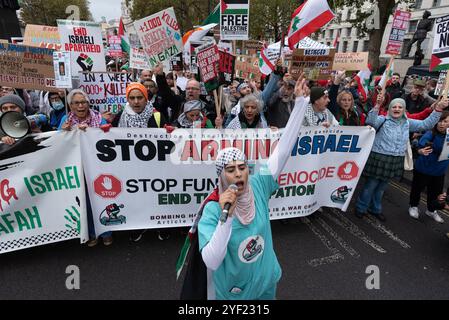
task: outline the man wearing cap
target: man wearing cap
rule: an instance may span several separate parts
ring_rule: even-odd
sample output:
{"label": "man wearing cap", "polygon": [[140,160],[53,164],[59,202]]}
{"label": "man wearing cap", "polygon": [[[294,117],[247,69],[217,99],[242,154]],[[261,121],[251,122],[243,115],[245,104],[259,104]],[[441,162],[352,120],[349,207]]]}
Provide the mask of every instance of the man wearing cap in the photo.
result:
{"label": "man wearing cap", "polygon": [[406,101],[406,107],[407,111],[411,114],[417,113],[422,111],[426,108],[432,105],[436,100],[425,94],[425,90],[426,84],[424,80],[420,79],[416,79],[413,84],[415,85],[412,90],[409,94],[405,94],[401,97]]}
{"label": "man wearing cap", "polygon": [[[0,98],[0,109],[1,113],[5,113],[11,111],[18,112],[22,114],[26,113],[25,112],[25,102],[18,96],[14,94],[9,94],[11,95],[6,95]],[[15,139],[11,137],[7,136],[3,136],[2,138],[1,136],[1,141],[6,144],[11,145],[15,143]]]}
{"label": "man wearing cap", "polygon": [[339,125],[337,121],[332,113],[327,107],[330,102],[326,88],[320,87],[312,87],[310,94],[310,102],[307,107],[303,123],[303,126],[323,126],[327,127],[332,126],[337,126]]}
{"label": "man wearing cap", "polygon": [[295,104],[294,89],[296,84],[294,80],[285,80],[283,84],[279,91],[275,93],[268,104],[268,110],[266,115],[268,123],[270,127],[284,128],[288,121]]}

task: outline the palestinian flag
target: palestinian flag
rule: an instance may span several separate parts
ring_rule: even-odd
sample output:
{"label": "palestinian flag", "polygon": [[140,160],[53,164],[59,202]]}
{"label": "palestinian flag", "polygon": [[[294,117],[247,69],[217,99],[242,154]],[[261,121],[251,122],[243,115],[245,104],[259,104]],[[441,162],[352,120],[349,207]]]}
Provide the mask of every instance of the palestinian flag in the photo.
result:
{"label": "palestinian flag", "polygon": [[220,5],[220,10],[221,14],[228,14],[232,15],[232,14],[236,15],[241,14],[249,14],[249,0],[221,0]]}
{"label": "palestinian flag", "polygon": [[127,52],[129,56],[130,54],[131,46],[128,38],[125,34],[125,30],[124,25],[122,18],[120,18],[120,22],[119,27],[118,36],[120,36],[121,40],[121,44],[122,50],[123,52]]}
{"label": "palestinian flag", "polygon": [[361,96],[363,99],[363,101],[366,101],[368,96],[369,88],[371,80],[371,73],[370,69],[366,69],[368,70],[362,70],[356,75],[354,79],[355,79],[358,85],[358,91]]}
{"label": "palestinian flag", "polygon": [[289,47],[293,50],[295,46],[300,40],[316,31],[329,22],[334,18],[334,14],[331,10],[326,0],[308,0],[296,9],[292,16],[292,20],[289,28],[288,39]]}
{"label": "palestinian flag", "polygon": [[432,54],[430,64],[430,71],[437,71],[448,70],[449,68],[449,51],[445,51],[447,52],[435,53],[437,54]]}

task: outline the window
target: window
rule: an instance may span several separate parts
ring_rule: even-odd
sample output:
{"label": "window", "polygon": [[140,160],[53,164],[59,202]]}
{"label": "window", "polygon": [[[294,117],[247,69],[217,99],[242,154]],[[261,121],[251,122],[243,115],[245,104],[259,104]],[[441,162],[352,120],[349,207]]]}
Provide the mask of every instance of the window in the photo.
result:
{"label": "window", "polygon": [[415,5],[415,9],[420,9],[422,5],[422,0],[416,0]]}
{"label": "window", "polygon": [[358,41],[354,41],[353,43],[353,47],[352,52],[357,52],[358,50],[358,46],[359,42]]}
{"label": "window", "polygon": [[441,0],[433,0],[432,8],[433,7],[439,7],[441,4]]}
{"label": "window", "polygon": [[404,55],[405,55],[405,53],[406,49],[411,41],[411,39],[404,39],[403,46],[402,45],[402,50],[401,54]]}
{"label": "window", "polygon": [[340,29],[334,29],[333,35],[333,39],[334,39],[338,36],[339,30]]}
{"label": "window", "polygon": [[415,32],[417,28],[418,20],[413,20],[415,21],[410,21],[409,28],[408,32],[410,33],[414,33]]}
{"label": "window", "polygon": [[347,52],[348,42],[349,41],[344,41],[343,44],[342,52],[345,53]]}
{"label": "window", "polygon": [[363,50],[361,51],[366,52],[369,50],[369,41],[367,40],[366,39],[363,43]]}

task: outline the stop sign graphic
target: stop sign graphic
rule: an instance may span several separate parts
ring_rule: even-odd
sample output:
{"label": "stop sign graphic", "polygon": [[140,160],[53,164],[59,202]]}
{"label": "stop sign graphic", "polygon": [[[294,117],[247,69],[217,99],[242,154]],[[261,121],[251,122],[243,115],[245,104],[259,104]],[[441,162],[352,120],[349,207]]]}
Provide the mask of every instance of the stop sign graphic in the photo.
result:
{"label": "stop sign graphic", "polygon": [[338,175],[341,180],[352,180],[358,177],[359,169],[356,163],[352,161],[351,161],[343,163],[339,168],[338,171]]}
{"label": "stop sign graphic", "polygon": [[101,197],[106,198],[116,198],[120,194],[122,190],[122,186],[121,181],[114,176],[109,174],[104,174],[97,177],[94,181],[94,189],[95,193]]}

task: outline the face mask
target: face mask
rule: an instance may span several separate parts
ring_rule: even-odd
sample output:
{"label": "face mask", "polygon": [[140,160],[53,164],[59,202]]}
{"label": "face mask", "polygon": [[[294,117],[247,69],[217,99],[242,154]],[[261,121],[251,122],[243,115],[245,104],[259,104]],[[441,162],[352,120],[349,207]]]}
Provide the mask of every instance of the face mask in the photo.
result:
{"label": "face mask", "polygon": [[63,109],[65,107],[63,102],[59,101],[60,102],[53,102],[52,105],[53,108],[58,111]]}

